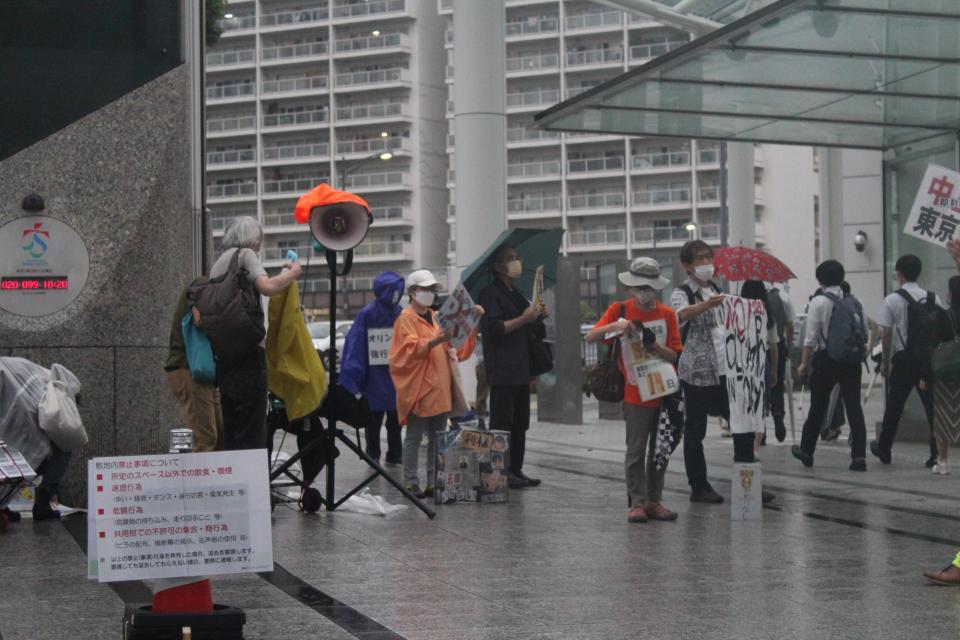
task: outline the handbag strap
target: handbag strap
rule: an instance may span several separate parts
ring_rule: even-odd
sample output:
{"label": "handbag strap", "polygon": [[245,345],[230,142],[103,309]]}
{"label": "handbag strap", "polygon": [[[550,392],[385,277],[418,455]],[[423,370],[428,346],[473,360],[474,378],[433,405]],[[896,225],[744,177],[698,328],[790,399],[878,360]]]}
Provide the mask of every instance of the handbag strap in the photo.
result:
{"label": "handbag strap", "polygon": [[[607,364],[618,364],[617,355],[620,349],[620,338],[618,335],[614,340],[613,348],[608,350],[607,355]],[[624,318],[625,316],[626,308],[624,303],[620,302],[619,305],[619,318]]]}

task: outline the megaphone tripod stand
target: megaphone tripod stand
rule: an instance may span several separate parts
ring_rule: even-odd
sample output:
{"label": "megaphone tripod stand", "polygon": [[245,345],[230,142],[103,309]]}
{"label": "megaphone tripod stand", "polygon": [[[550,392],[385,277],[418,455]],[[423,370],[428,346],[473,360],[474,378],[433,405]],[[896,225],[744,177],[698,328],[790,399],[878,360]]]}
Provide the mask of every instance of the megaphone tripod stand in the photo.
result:
{"label": "megaphone tripod stand", "polygon": [[[336,338],[337,292],[337,278],[348,274],[352,267],[353,249],[346,250],[342,272],[337,265],[337,252],[327,248],[325,255],[330,277],[330,339],[327,412],[329,416],[321,437],[317,438],[293,455],[270,474],[271,482],[288,473],[291,466],[320,447],[324,447],[326,472],[324,491],[320,497],[321,504],[329,511],[334,511],[351,497],[360,491],[378,477],[383,477],[407,499],[431,519],[435,517],[436,513],[409,491],[399,482],[386,472],[379,462],[370,457],[359,445],[344,434],[343,430],[337,427],[337,395],[335,391],[338,383]],[[335,495],[336,479],[336,468],[335,457],[332,453],[338,441],[352,451],[371,468],[372,473],[338,500]]]}

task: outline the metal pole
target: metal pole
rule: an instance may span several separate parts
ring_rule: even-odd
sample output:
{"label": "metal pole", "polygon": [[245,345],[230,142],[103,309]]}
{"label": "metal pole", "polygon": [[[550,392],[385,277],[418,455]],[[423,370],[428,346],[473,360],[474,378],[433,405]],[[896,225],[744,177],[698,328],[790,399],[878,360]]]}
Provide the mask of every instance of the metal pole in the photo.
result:
{"label": "metal pole", "polygon": [[720,170],[719,188],[720,190],[719,198],[720,202],[720,239],[722,248],[728,246],[729,236],[729,212],[727,202],[727,154],[726,141],[720,144],[719,152]]}
{"label": "metal pole", "polygon": [[[336,328],[337,306],[337,252],[327,249],[325,254],[330,276],[330,301],[329,336],[330,340],[329,359],[329,373],[328,388],[330,409],[327,427],[327,434],[335,434],[337,421],[336,390],[338,379],[337,371]],[[326,469],[326,504],[329,511],[332,507],[335,503],[335,458],[329,454]],[[334,446],[334,438],[330,437],[328,441],[328,446]],[[344,167],[344,177],[346,172]]]}

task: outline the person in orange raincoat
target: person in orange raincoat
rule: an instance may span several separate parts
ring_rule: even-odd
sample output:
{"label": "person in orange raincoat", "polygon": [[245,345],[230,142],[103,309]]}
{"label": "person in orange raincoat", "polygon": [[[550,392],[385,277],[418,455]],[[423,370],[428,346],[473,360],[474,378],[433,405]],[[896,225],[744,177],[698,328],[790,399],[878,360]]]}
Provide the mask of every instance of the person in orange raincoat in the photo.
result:
{"label": "person in orange raincoat", "polygon": [[[431,308],[440,285],[431,272],[419,269],[408,276],[406,286],[410,299],[410,305],[404,309],[394,324],[394,334],[389,357],[390,374],[397,392],[397,410],[400,423],[407,426],[402,452],[404,483],[418,499],[433,495],[436,472],[436,448],[437,432],[444,429],[453,404],[452,366],[457,362],[468,359],[473,353],[476,343],[476,329],[457,351],[448,344],[453,336],[451,331],[442,331]],[[419,449],[425,432],[428,438],[427,455],[427,488],[424,492],[420,487],[418,476]]]}

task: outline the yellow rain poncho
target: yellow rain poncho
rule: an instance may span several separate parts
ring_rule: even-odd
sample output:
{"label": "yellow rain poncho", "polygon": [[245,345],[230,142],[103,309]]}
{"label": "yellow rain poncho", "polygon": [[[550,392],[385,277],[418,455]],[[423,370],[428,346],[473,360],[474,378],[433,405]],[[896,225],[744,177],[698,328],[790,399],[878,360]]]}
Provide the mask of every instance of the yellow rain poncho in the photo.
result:
{"label": "yellow rain poncho", "polygon": [[266,350],[268,385],[269,390],[283,400],[288,420],[293,421],[307,416],[318,408],[326,393],[328,384],[325,368],[312,342],[301,310],[297,283],[293,282],[286,290],[270,299],[268,309],[269,325],[266,338]]}

